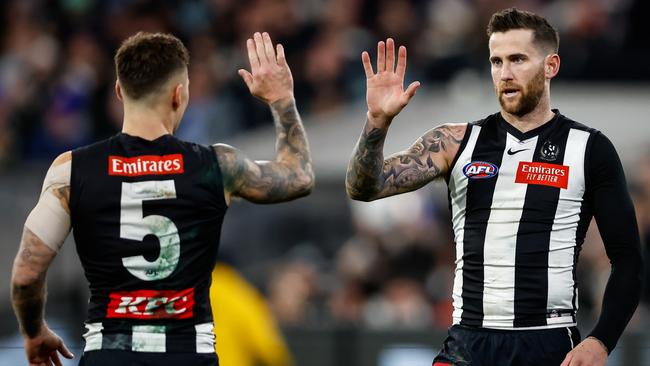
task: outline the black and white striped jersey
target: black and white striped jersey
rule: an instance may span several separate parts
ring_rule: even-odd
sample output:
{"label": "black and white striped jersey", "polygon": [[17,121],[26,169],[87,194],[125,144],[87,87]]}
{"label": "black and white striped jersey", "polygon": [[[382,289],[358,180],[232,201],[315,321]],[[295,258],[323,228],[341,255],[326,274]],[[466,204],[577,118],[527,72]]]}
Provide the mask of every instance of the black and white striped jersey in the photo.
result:
{"label": "black and white striped jersey", "polygon": [[578,304],[575,272],[578,255],[592,214],[585,202],[588,178],[586,163],[592,138],[598,132],[563,116],[555,110],[555,118],[532,131],[522,133],[504,120],[499,113],[468,125],[466,133],[448,177],[449,196],[456,244],[456,266],[453,293],[454,308],[453,317],[454,324],[501,329],[551,328],[575,325]]}
{"label": "black and white striped jersey", "polygon": [[151,141],[121,133],[112,138],[72,151],[72,162],[70,206],[73,230],[76,246],[90,289],[84,351],[108,349],[151,352],[214,353],[213,319],[209,299],[212,270],[216,262],[221,227],[227,208],[224,197],[221,172],[214,151],[209,147],[181,141],[170,135],[165,135]]}

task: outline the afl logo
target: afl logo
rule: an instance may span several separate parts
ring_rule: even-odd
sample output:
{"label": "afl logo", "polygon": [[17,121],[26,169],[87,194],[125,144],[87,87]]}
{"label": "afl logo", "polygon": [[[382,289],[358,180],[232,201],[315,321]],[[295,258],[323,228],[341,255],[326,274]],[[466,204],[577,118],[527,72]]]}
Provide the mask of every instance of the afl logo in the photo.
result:
{"label": "afl logo", "polygon": [[490,178],[496,176],[498,172],[497,166],[493,164],[488,162],[477,161],[475,162],[471,162],[467,164],[463,167],[463,172],[466,177],[473,179],[481,179]]}

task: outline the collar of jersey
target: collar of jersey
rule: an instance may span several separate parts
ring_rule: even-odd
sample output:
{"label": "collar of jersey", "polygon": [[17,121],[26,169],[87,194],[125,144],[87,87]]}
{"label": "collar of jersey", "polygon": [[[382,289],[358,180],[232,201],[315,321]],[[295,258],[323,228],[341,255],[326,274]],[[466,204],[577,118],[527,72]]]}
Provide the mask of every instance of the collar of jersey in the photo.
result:
{"label": "collar of jersey", "polygon": [[555,115],[552,119],[545,123],[531,130],[526,132],[522,132],[513,126],[505,120],[502,116],[500,112],[497,112],[496,115],[498,123],[509,133],[521,141],[526,140],[532,137],[539,135],[543,132],[547,130],[552,128],[557,122],[561,115],[558,109],[552,109]]}

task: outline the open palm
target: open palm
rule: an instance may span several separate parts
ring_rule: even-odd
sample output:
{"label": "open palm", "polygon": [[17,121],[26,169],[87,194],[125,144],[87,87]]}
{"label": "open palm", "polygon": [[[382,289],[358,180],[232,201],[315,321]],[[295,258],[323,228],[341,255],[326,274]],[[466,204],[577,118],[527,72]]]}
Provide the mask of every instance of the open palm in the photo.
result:
{"label": "open palm", "polygon": [[252,95],[269,104],[281,99],[289,97],[293,97],[293,80],[288,64],[287,64],[283,46],[279,44],[274,48],[271,38],[267,32],[260,33],[256,32],[253,37],[246,42],[251,71],[243,69],[238,70],[239,75],[243,78]]}
{"label": "open palm", "polygon": [[388,122],[402,110],[414,95],[420,84],[418,81],[413,82],[404,90],[404,78],[406,67],[407,52],[405,46],[400,46],[398,53],[397,64],[395,68],[395,43],[390,37],[386,42],[381,41],[378,43],[377,72],[373,72],[371,61],[368,52],[362,52],[362,60],[367,80],[367,100],[369,115],[374,118]]}

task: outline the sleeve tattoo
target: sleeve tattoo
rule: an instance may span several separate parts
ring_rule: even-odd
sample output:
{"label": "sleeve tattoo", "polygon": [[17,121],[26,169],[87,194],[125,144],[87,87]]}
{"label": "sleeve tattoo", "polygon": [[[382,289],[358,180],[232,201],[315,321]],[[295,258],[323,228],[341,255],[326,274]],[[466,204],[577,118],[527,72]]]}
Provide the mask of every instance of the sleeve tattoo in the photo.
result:
{"label": "sleeve tattoo", "polygon": [[448,168],[448,163],[444,156],[455,154],[462,140],[465,129],[463,125],[443,125],[427,132],[421,137],[408,149],[390,156],[384,160],[383,153],[383,147],[386,136],[387,130],[376,128],[370,130],[366,125],[349,162],[346,179],[346,188],[349,196],[354,199],[368,201],[417,189],[445,173]]}
{"label": "sleeve tattoo", "polygon": [[291,200],[309,194],[313,188],[314,176],[307,137],[295,104],[295,100],[291,99],[278,101],[271,104],[271,109],[274,119],[276,134],[276,159],[272,161],[253,161],[247,158],[243,152],[228,145],[218,144],[214,146],[224,178],[225,189],[235,195],[257,203],[271,203]]}
{"label": "sleeve tattoo", "polygon": [[44,322],[43,317],[46,296],[45,279],[47,269],[55,256],[56,252],[41,242],[42,241],[27,228],[24,231],[19,252],[14,262],[11,293],[12,302],[22,333],[29,337],[36,336]]}

